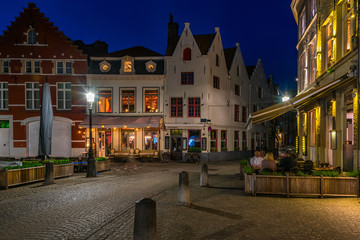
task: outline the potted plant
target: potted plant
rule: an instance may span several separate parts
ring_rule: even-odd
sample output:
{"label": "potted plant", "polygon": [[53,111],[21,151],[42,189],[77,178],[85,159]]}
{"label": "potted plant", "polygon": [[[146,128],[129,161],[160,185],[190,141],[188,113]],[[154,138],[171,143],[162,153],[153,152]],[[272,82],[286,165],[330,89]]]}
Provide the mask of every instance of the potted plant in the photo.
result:
{"label": "potted plant", "polygon": [[212,152],[217,152],[217,149],[214,147],[213,147],[209,150]]}
{"label": "potted plant", "polygon": [[221,150],[223,152],[227,151],[227,147],[222,147]]}

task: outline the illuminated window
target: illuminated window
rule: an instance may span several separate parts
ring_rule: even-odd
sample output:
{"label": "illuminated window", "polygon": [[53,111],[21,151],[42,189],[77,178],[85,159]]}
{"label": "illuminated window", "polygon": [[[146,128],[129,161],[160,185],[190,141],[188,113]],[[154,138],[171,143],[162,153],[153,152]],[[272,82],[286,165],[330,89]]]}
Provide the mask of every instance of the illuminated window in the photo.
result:
{"label": "illuminated window", "polygon": [[157,131],[145,131],[145,135],[144,139],[145,145],[145,150],[157,150],[158,148],[158,135]]}
{"label": "illuminated window", "polygon": [[60,82],[62,83],[57,83],[57,109],[60,110],[71,110],[71,103],[72,99],[71,84],[70,82]]}
{"label": "illuminated window", "polygon": [[242,122],[246,122],[247,120],[247,107],[242,107]]}
{"label": "illuminated window", "polygon": [[200,98],[188,98],[188,111],[189,109],[188,116],[191,117],[200,117]]}
{"label": "illuminated window", "polygon": [[225,130],[221,130],[221,148],[222,150],[226,150],[227,146],[227,131]]}
{"label": "illuminated window", "polygon": [[316,53],[315,49],[316,49],[315,45],[316,41],[316,39],[315,37],[313,44],[310,44],[309,48],[310,58],[310,67],[309,65],[310,73],[310,83],[314,82],[315,81],[316,73]]}
{"label": "illuminated window", "polygon": [[121,133],[121,149],[124,150],[134,149],[135,147],[135,132],[132,130],[122,130]]}
{"label": "illuminated window", "polygon": [[236,84],[235,85],[235,95],[240,96],[240,86]]}
{"label": "illuminated window", "polygon": [[8,108],[8,84],[7,82],[3,82],[1,83],[0,84],[0,110],[7,110]]}
{"label": "illuminated window", "polygon": [[200,135],[201,137],[201,131],[199,130],[189,130],[188,133],[189,131],[188,145],[189,151],[190,149],[191,148],[200,148],[201,146]]}
{"label": "illuminated window", "polygon": [[210,147],[211,151],[215,151],[213,152],[217,151],[217,130],[211,130],[210,134],[211,136]]}
{"label": "illuminated window", "polygon": [[158,90],[146,90],[144,91],[145,105],[145,112],[158,112],[158,102],[159,98],[158,94]]}
{"label": "illuminated window", "polygon": [[235,105],[234,110],[234,121],[239,122],[240,120],[240,114],[239,110],[240,106],[239,105]]}
{"label": "illuminated window", "polygon": [[124,72],[132,72],[132,62],[130,61],[124,61]]}
{"label": "illuminated window", "polygon": [[326,26],[326,65],[328,69],[332,64],[332,53],[333,41],[332,36],[333,26],[331,20],[330,21]]}
{"label": "illuminated window", "polygon": [[352,17],[353,11],[352,2],[349,0],[345,0],[343,4],[343,20],[342,18],[343,26],[343,53],[344,55],[351,50],[351,45],[352,25]]}
{"label": "illuminated window", "polygon": [[112,90],[110,89],[99,89],[98,94],[98,111],[99,113],[103,113],[112,112]]}
{"label": "illuminated window", "polygon": [[30,44],[36,44],[37,42],[37,36],[36,36],[37,34],[35,29],[31,29],[28,31],[27,38],[27,43]]}
{"label": "illuminated window", "polygon": [[135,112],[135,90],[132,90],[125,89],[121,90],[121,105],[122,107],[121,112],[125,113],[127,112],[131,112],[129,113]]}
{"label": "illuminated window", "polygon": [[213,76],[213,87],[217,89],[220,89],[220,81],[219,77],[215,76]]}
{"label": "illuminated window", "polygon": [[189,48],[185,48],[183,51],[183,60],[186,61],[190,61],[191,59],[191,49]]}
{"label": "illuminated window", "polygon": [[182,117],[183,115],[183,98],[171,98],[171,117]]}
{"label": "illuminated window", "polygon": [[193,85],[194,83],[194,73],[192,72],[182,72],[181,75],[181,85]]}
{"label": "illuminated window", "polygon": [[26,109],[29,110],[39,110],[40,108],[40,92],[39,83],[26,83]]}
{"label": "illuminated window", "polygon": [[239,131],[234,131],[234,148],[235,152],[237,150],[239,150]]}
{"label": "illuminated window", "polygon": [[310,132],[309,131],[310,139],[310,145],[312,146],[316,146],[316,110],[313,110],[309,112],[309,116]]}

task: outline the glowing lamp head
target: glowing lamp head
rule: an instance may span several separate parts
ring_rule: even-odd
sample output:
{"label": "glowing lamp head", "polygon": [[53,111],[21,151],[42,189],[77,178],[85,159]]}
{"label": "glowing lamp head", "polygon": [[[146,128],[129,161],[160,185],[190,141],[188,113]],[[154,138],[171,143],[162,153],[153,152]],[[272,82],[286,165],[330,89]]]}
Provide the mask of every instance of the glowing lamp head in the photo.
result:
{"label": "glowing lamp head", "polygon": [[288,101],[290,98],[288,96],[284,96],[283,98],[282,96],[282,102]]}
{"label": "glowing lamp head", "polygon": [[88,103],[89,102],[91,104],[95,103],[94,102],[95,96],[95,94],[91,92],[87,92],[89,93],[86,93],[86,98]]}

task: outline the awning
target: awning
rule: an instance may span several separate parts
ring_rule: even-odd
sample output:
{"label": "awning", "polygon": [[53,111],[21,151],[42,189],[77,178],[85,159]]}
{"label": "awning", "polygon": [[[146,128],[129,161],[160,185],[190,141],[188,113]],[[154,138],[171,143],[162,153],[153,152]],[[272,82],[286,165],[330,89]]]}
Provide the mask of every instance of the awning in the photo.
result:
{"label": "awning", "polygon": [[165,124],[166,129],[199,129],[205,126],[204,124]]}
{"label": "awning", "polygon": [[340,78],[325,85],[313,88],[308,91],[304,93],[300,94],[293,98],[288,100],[288,101],[276,104],[269,107],[256,112],[250,114],[249,118],[246,124],[246,129],[253,124],[257,124],[273,119],[290,111],[296,108],[298,108],[316,100],[332,91],[333,90],[343,85],[348,83],[353,80],[355,80],[354,76],[349,78]]}
{"label": "awning", "polygon": [[[160,121],[161,117],[159,116],[147,116],[141,117],[137,116],[131,117],[132,116],[127,117],[119,116],[93,116],[92,119],[92,127],[95,128],[115,128],[113,127],[122,128],[141,128],[154,127],[159,128],[160,126]],[[85,121],[81,122],[79,126],[87,128],[89,127],[89,118],[88,116],[83,120]]]}

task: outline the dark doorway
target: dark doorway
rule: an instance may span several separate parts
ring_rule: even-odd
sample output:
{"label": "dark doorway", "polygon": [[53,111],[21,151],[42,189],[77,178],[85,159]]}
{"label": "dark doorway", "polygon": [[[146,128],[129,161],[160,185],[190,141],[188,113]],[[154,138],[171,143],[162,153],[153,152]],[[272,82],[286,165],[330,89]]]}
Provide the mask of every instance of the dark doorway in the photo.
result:
{"label": "dark doorway", "polygon": [[170,157],[172,161],[181,161],[182,159],[182,130],[171,130],[171,146]]}

